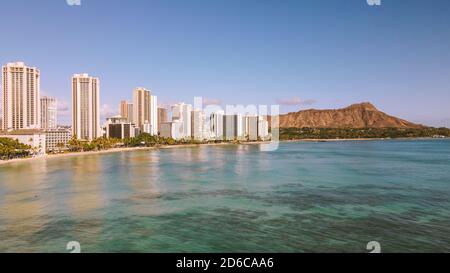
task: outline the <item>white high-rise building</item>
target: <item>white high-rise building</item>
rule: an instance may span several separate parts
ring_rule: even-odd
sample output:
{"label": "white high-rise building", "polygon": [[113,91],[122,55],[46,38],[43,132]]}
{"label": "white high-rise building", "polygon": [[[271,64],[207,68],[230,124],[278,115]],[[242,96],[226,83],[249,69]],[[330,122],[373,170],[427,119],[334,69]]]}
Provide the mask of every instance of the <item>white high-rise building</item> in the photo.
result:
{"label": "white high-rise building", "polygon": [[211,140],[213,139],[213,135],[211,130],[210,129],[210,118],[207,118],[206,114],[203,111],[203,133],[202,131],[203,140]]}
{"label": "white high-rise building", "polygon": [[257,141],[258,139],[258,125],[259,117],[257,116],[248,116],[248,139],[251,141]]}
{"label": "white high-rise building", "polygon": [[191,127],[192,123],[192,105],[183,103],[181,103],[172,106],[172,117],[173,121],[178,120],[182,122],[182,128],[183,134],[182,138],[186,139],[190,139],[191,137],[192,131]]}
{"label": "white high-rise building", "polygon": [[266,140],[268,138],[269,134],[269,125],[267,120],[268,119],[263,116],[248,116],[248,139],[252,141],[262,140]]}
{"label": "white high-rise building", "polygon": [[269,134],[269,125],[266,117],[260,116],[259,115],[258,126],[258,136],[261,140],[265,140],[268,138]]}
{"label": "white high-rise building", "polygon": [[204,135],[203,137],[204,131],[204,126],[205,122],[204,118],[204,114],[201,110],[197,109],[196,109],[192,111],[191,126],[192,133],[191,134],[193,139],[201,141],[205,139]]}
{"label": "white high-rise building", "polygon": [[223,140],[224,138],[224,112],[222,111],[219,111],[212,113],[210,117],[210,123],[211,137],[216,140]]}
{"label": "white high-rise building", "polygon": [[161,123],[160,136],[164,138],[172,138],[176,140],[184,139],[183,138],[183,133],[182,122],[179,120],[175,120],[171,122],[165,122]]}
{"label": "white high-rise building", "polygon": [[144,132],[153,135],[158,135],[158,116],[157,97],[152,95],[151,96],[151,91],[144,88],[136,88],[133,93],[133,116],[134,124],[138,127]]}
{"label": "white high-rise building", "polygon": [[236,115],[225,115],[224,118],[224,130],[225,140],[243,140],[244,137],[243,132],[243,120],[242,115],[238,114],[234,114]]}
{"label": "white high-rise building", "polygon": [[2,97],[2,106],[3,112],[2,116],[3,130],[40,129],[41,125],[40,92],[40,71],[36,68],[27,66],[22,62],[17,62],[15,63],[9,63],[2,67],[2,83],[3,88]]}
{"label": "white high-rise building", "polygon": [[247,140],[248,140],[249,136],[249,116],[245,115],[243,116],[242,117],[242,139]]}
{"label": "white high-rise building", "polygon": [[150,134],[153,135],[157,136],[158,134],[158,107],[157,96],[152,95],[150,98],[150,121],[149,121],[151,128]]}
{"label": "white high-rise building", "polygon": [[168,109],[162,107],[158,107],[158,133],[160,133],[161,129],[161,124],[169,121],[168,116],[169,116],[168,113],[169,112]]}
{"label": "white high-rise building", "polygon": [[224,130],[225,140],[244,140],[243,121],[244,120],[242,115],[240,114],[237,114],[233,115],[225,115],[224,118]]}
{"label": "white high-rise building", "polygon": [[56,129],[57,127],[57,100],[54,98],[52,98],[44,96],[45,97],[41,97],[41,104],[40,102],[41,108],[41,128],[46,130],[51,129]]}
{"label": "white high-rise building", "polygon": [[87,74],[75,74],[72,78],[72,134],[79,139],[92,141],[95,138],[102,137],[102,132],[100,122],[100,87],[99,78],[91,77]]}
{"label": "white high-rise building", "polygon": [[236,137],[236,123],[235,116],[233,115],[225,115],[223,124],[224,126],[223,133],[224,131],[224,140],[234,140]]}

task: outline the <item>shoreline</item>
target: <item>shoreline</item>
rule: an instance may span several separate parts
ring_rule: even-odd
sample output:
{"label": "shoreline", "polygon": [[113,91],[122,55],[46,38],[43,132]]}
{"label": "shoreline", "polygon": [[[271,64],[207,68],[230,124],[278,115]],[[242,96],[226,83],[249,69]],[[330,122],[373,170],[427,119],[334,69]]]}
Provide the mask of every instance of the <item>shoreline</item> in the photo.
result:
{"label": "shoreline", "polygon": [[21,163],[25,162],[43,160],[60,158],[87,155],[106,154],[111,153],[126,152],[131,151],[146,150],[157,149],[154,147],[133,147],[131,148],[116,148],[105,150],[98,151],[78,152],[71,152],[60,154],[49,154],[37,157],[19,158],[8,160],[0,160],[0,166],[2,165],[14,163]]}
{"label": "shoreline", "polygon": [[19,163],[23,163],[41,160],[54,159],[59,158],[81,156],[92,155],[105,154],[126,152],[145,151],[163,149],[190,148],[206,146],[216,146],[239,145],[255,145],[267,143],[268,142],[255,142],[233,143],[225,142],[223,143],[216,143],[194,144],[166,145],[162,145],[153,147],[134,147],[114,148],[106,150],[95,151],[79,152],[71,152],[60,154],[49,154],[37,157],[17,158],[9,160],[0,160],[0,166],[8,164]]}
{"label": "shoreline", "polygon": [[[0,160],[0,166],[16,163],[23,163],[41,160],[54,159],[58,158],[80,156],[104,154],[139,151],[145,151],[163,149],[190,148],[206,146],[217,146],[240,145],[258,145],[267,144],[271,142],[260,142],[255,141],[251,142],[233,143],[228,142],[218,143],[192,144],[168,145],[163,145],[152,147],[136,147],[114,148],[106,150],[81,152],[70,152],[62,154],[49,154],[39,157],[19,158],[8,160]],[[315,143],[340,142],[359,141],[378,141],[401,140],[437,140],[450,139],[450,138],[439,138],[426,137],[422,138],[366,138],[344,139],[305,139],[283,140],[278,141],[281,143],[292,143],[296,142]]]}

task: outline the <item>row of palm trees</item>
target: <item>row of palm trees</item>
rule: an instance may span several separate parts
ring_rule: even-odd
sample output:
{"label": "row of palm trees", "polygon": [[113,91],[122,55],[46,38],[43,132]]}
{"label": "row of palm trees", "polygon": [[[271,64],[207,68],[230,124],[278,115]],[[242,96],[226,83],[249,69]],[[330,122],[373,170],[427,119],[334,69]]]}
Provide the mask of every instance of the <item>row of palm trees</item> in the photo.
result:
{"label": "row of palm trees", "polygon": [[18,140],[7,138],[0,138],[0,160],[8,160],[16,158],[20,158],[29,157],[34,152],[31,146],[20,143]]}
{"label": "row of palm trees", "polygon": [[76,136],[75,136],[69,141],[68,146],[68,150],[72,152],[90,151],[94,151],[110,149],[116,147],[120,143],[119,139],[100,137],[102,138],[97,138],[89,142],[89,141],[78,140]]}
{"label": "row of palm trees", "polygon": [[170,138],[165,138],[151,135],[147,133],[143,133],[138,136],[133,138],[126,138],[122,140],[120,139],[101,137],[102,138],[97,138],[89,142],[88,141],[78,140],[76,136],[71,139],[68,144],[68,150],[71,152],[94,151],[105,150],[113,148],[122,147],[156,147],[166,145],[174,145],[197,144],[216,143],[224,141],[201,141],[189,139],[177,140]]}
{"label": "row of palm trees", "polygon": [[[72,137],[67,146],[61,143],[57,145],[57,150],[53,152],[59,153],[64,151],[77,152],[95,151],[106,150],[119,147],[155,147],[165,145],[175,145],[196,144],[217,143],[224,142],[219,140],[201,141],[190,139],[176,140],[172,138],[165,138],[151,135],[147,133],[143,133],[138,136],[133,138],[119,139],[102,137],[89,141],[80,140],[75,136]],[[36,149],[12,139],[6,138],[0,138],[0,159],[5,160],[17,158],[29,157],[36,153]]]}

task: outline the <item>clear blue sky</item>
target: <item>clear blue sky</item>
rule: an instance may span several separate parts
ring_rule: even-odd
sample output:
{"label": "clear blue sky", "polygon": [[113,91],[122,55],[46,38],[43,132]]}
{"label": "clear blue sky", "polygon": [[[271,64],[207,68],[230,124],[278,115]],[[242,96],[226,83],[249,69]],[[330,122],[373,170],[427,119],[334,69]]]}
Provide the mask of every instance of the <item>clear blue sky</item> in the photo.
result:
{"label": "clear blue sky", "polygon": [[[202,96],[227,103],[252,104],[273,104],[278,101],[288,104],[297,97],[306,102],[295,105],[281,105],[284,112],[307,108],[336,108],[363,101],[370,101],[383,111],[408,119],[429,124],[450,126],[450,0],[383,0],[380,7],[370,7],[363,0],[179,0],[82,0],[81,7],[68,6],[65,0],[15,0],[1,2],[1,21],[0,64],[19,60],[40,68],[42,76],[41,88],[44,92],[70,104],[70,78],[72,74],[85,72],[101,78],[101,98],[105,114],[116,111],[120,99],[131,99],[132,88],[139,86],[150,88],[165,104],[180,101],[192,102],[194,96]],[[62,119],[67,122],[71,119],[66,110]]]}

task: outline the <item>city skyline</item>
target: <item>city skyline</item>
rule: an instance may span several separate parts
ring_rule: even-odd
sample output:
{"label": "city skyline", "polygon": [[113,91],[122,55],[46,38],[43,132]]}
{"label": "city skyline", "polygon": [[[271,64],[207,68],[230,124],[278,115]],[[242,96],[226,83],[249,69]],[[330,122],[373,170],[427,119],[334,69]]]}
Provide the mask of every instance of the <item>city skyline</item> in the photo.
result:
{"label": "city skyline", "polygon": [[[139,137],[143,133],[153,136],[158,136],[164,139],[183,140],[187,141],[192,140],[200,142],[214,140],[266,140],[269,136],[266,106],[260,106],[258,117],[262,121],[257,123],[256,130],[252,132],[248,122],[258,113],[256,107],[237,105],[232,107],[227,104],[226,111],[227,115],[222,115],[223,121],[223,134],[217,134],[217,118],[216,114],[224,111],[217,105],[204,105],[202,97],[196,97],[194,104],[178,103],[171,106],[171,116],[169,121],[169,109],[162,107],[158,107],[158,98],[151,90],[141,87],[135,88],[132,93],[132,103],[122,99],[119,106],[120,115],[107,117],[105,123],[101,124],[100,117],[101,83],[100,78],[91,76],[86,73],[74,74],[71,81],[72,89],[71,103],[72,107],[72,125],[69,129],[63,126],[58,126],[57,99],[46,96],[40,96],[40,70],[36,67],[29,67],[23,62],[15,62],[2,66],[2,78],[5,88],[1,98],[3,106],[6,110],[1,116],[2,136],[8,136],[12,138],[19,136],[22,143],[28,143],[33,140],[32,145],[38,145],[39,154],[44,154],[48,150],[52,151],[68,146],[68,140],[73,136],[76,140],[92,142],[101,137],[122,139]],[[251,138],[257,134],[257,138]]]}
{"label": "city skyline", "polygon": [[[69,6],[63,1],[36,3],[25,1],[13,1],[3,4],[4,9],[23,9],[23,14],[6,13],[5,22],[17,15],[21,20],[11,29],[5,28],[10,37],[8,43],[2,46],[1,64],[20,61],[41,70],[41,96],[55,97],[59,102],[59,119],[62,125],[70,125],[70,87],[67,83],[74,72],[85,71],[102,79],[102,90],[106,95],[100,106],[103,122],[105,118],[119,113],[118,105],[136,86],[144,86],[156,92],[162,105],[170,105],[179,102],[191,103],[195,96],[202,96],[207,101],[222,104],[280,104],[282,113],[308,108],[338,108],[362,101],[370,101],[384,111],[409,120],[433,126],[450,126],[449,94],[450,38],[447,31],[450,21],[447,15],[450,8],[448,1],[409,1],[407,5],[399,1],[388,1],[377,7],[368,6],[364,1],[354,0],[336,3],[319,1],[301,3],[290,1],[279,3],[248,1],[241,3],[234,1],[219,3],[195,1],[187,5],[175,0],[169,4],[158,1],[129,1],[120,23],[112,20],[119,14],[122,1],[84,1],[80,7]],[[70,37],[82,32],[96,42],[88,45],[72,43]],[[35,50],[31,51],[20,43],[24,34],[37,41]],[[49,20],[36,22],[36,17],[49,14]],[[48,42],[56,34],[59,43]],[[64,17],[65,24],[52,24]],[[27,28],[31,21],[37,26],[31,30]],[[136,41],[124,47],[123,40]],[[184,24],[177,24],[172,21],[176,17]],[[95,23],[100,17],[102,24]],[[238,26],[239,34],[233,31]]]}

